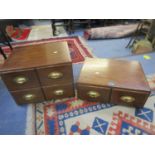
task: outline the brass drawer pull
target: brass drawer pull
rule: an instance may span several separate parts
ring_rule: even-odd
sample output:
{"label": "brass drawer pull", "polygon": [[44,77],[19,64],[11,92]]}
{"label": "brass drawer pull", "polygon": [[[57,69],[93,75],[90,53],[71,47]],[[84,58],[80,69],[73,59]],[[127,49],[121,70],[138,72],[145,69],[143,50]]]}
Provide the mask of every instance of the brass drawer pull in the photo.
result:
{"label": "brass drawer pull", "polygon": [[60,96],[64,94],[64,90],[60,89],[61,90],[55,90],[54,93],[55,95]]}
{"label": "brass drawer pull", "polygon": [[96,98],[100,96],[100,94],[98,92],[94,91],[90,91],[87,93],[89,97],[94,98]]}
{"label": "brass drawer pull", "polygon": [[62,77],[63,77],[63,73],[59,72],[51,72],[50,74],[49,72],[48,78],[53,79],[58,79]]}
{"label": "brass drawer pull", "polygon": [[131,96],[121,96],[120,99],[124,102],[129,103],[133,103],[131,102],[135,101],[135,98]]}
{"label": "brass drawer pull", "polygon": [[14,82],[18,84],[23,84],[27,82],[29,80],[25,77],[23,76],[19,76],[14,78]]}
{"label": "brass drawer pull", "polygon": [[36,96],[37,95],[31,94],[27,94],[22,97],[27,101],[30,101],[34,99]]}

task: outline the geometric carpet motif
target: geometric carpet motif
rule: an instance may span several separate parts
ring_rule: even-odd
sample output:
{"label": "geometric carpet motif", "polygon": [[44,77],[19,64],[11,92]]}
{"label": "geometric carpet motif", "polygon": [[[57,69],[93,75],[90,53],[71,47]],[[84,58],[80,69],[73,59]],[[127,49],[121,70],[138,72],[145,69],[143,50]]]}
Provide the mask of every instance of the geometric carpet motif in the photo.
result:
{"label": "geometric carpet motif", "polygon": [[[57,134],[61,134],[59,135],[68,134],[89,134],[90,129],[92,124],[87,125],[87,123],[82,123],[80,119],[76,119],[77,117],[87,115],[85,114],[90,114],[106,108],[109,108],[113,105],[107,104],[103,104],[92,102],[88,102],[80,100],[76,98],[72,98],[68,99],[58,100],[53,103],[54,102],[36,104],[36,134],[52,134],[50,135]],[[94,123],[94,128],[100,132],[104,132],[101,130],[97,129],[97,123]],[[72,121],[69,123],[68,132],[67,129],[67,125],[66,121],[68,120]],[[102,126],[103,122],[101,120],[97,120],[101,125],[102,129],[103,128]]]}
{"label": "geometric carpet motif", "polygon": [[155,110],[154,103],[155,105],[155,95],[151,95],[145,105],[145,107],[141,108],[128,107],[119,105],[114,105],[107,103],[99,103],[83,101],[76,98],[71,98],[41,103],[36,104],[36,134],[41,135],[99,135],[111,134],[124,135],[138,135],[151,134],[155,134],[155,118],[154,114]]}
{"label": "geometric carpet motif", "polygon": [[137,108],[135,112],[135,115],[140,118],[150,122],[154,121],[153,120],[153,111],[151,109],[147,108]]}
{"label": "geometric carpet motif", "polygon": [[70,131],[69,135],[76,135],[74,134],[78,135],[76,134],[81,135],[89,135],[90,133],[90,127],[88,126],[85,128],[81,129],[80,127],[80,123],[78,120],[76,123],[72,125]]}
{"label": "geometric carpet motif", "polygon": [[154,135],[155,133],[155,125],[151,124],[151,123],[141,119],[135,117],[130,115],[127,113],[123,113],[122,111],[118,111],[118,112],[113,114],[113,119],[109,128],[108,134],[115,135],[144,135],[149,134]]}
{"label": "geometric carpet motif", "polygon": [[[31,41],[22,42],[14,43],[11,44],[13,48],[28,46],[33,45],[48,43],[57,42],[65,41],[67,42],[69,47],[70,53],[72,59],[72,63],[77,63],[81,62],[85,60],[85,57],[93,57],[93,56],[90,51],[88,47],[82,39],[81,37],[63,37],[59,38],[54,38],[46,39]],[[2,48],[3,50],[6,54],[8,57],[11,53],[11,51],[9,47],[7,46],[3,46]],[[0,63],[1,65],[4,61],[3,57],[0,54]]]}
{"label": "geometric carpet motif", "polygon": [[108,126],[108,122],[103,120],[104,119],[97,118],[97,116],[94,120],[92,128],[98,132],[102,134],[105,134]]}

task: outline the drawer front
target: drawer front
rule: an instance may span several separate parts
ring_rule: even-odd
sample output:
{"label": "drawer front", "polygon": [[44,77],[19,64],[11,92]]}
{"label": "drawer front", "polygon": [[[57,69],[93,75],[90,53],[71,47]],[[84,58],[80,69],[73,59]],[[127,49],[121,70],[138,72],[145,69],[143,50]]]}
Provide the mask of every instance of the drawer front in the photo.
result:
{"label": "drawer front", "polygon": [[37,69],[37,70],[40,80],[42,86],[47,86],[55,84],[62,84],[72,82],[73,78],[72,67],[71,65],[64,65],[66,66],[61,66],[53,67],[43,68]]}
{"label": "drawer front", "polygon": [[126,105],[128,106],[143,107],[146,101],[149,96],[149,92],[142,92],[127,90],[118,89],[114,88],[112,91],[111,97],[111,101],[109,102],[116,104]]}
{"label": "drawer front", "polygon": [[73,97],[75,96],[73,84],[67,84],[65,85],[54,86],[48,87],[43,87],[44,94],[46,98],[46,100],[56,99],[60,99],[64,98]]}
{"label": "drawer front", "polygon": [[32,88],[34,89],[24,90],[16,91],[12,91],[11,93],[13,97],[17,103],[18,104],[34,103],[37,103],[45,101],[44,98],[42,91],[40,88]]}
{"label": "drawer front", "polygon": [[101,102],[106,103],[104,102],[109,102],[110,94],[110,90],[111,90],[110,88],[102,87],[91,86],[79,85],[78,83],[77,88],[77,95],[79,99],[80,97],[80,99],[89,101],[94,102]]}
{"label": "drawer front", "polygon": [[39,85],[39,79],[38,81],[37,76],[34,70],[26,70],[28,71],[24,71],[9,73],[2,74],[2,78],[6,85],[9,90],[13,91],[18,90],[31,88],[38,87]]}

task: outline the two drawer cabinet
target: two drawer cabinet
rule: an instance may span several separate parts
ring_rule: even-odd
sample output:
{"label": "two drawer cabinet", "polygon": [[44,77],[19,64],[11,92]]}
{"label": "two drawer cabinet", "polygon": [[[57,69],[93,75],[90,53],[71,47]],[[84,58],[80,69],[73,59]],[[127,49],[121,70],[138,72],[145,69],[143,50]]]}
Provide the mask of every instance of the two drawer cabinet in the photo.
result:
{"label": "two drawer cabinet", "polygon": [[67,97],[74,97],[74,88],[73,79],[72,64],[69,51],[68,46],[66,42],[56,42],[54,43],[50,43],[37,45],[33,45],[25,47],[21,47],[14,49],[12,54],[6,61],[0,69],[0,72],[2,79],[13,97],[18,104],[42,102],[46,100],[66,98]]}
{"label": "two drawer cabinet", "polygon": [[150,93],[150,89],[141,66],[138,61],[113,60],[115,59],[100,59],[88,58],[84,63],[83,67],[81,71],[80,76],[77,83],[77,91],[78,97],[84,100],[86,100],[96,102],[103,102],[107,103],[109,102],[115,104],[127,105],[128,106],[143,107]]}

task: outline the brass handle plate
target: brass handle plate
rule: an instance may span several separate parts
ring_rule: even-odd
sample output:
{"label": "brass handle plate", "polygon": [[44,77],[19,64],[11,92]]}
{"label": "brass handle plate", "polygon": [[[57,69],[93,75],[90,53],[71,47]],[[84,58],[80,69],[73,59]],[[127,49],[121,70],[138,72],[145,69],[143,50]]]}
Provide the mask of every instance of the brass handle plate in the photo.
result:
{"label": "brass handle plate", "polygon": [[19,77],[15,77],[13,81],[17,84],[23,84],[27,82],[28,80],[26,77],[22,76],[17,76]]}
{"label": "brass handle plate", "polygon": [[30,101],[34,99],[35,99],[36,95],[32,94],[27,94],[22,97],[27,101]]}
{"label": "brass handle plate", "polygon": [[55,90],[54,93],[55,95],[60,96],[64,94],[64,90],[60,89],[59,90]]}
{"label": "brass handle plate", "polygon": [[90,91],[87,93],[89,97],[94,98],[96,98],[100,96],[100,94],[98,92],[94,91]]}
{"label": "brass handle plate", "polygon": [[131,102],[135,101],[135,98],[131,96],[121,96],[120,99],[124,102],[129,103],[133,103]]}
{"label": "brass handle plate", "polygon": [[50,74],[49,72],[48,78],[53,79],[58,79],[63,77],[63,73],[59,72],[51,72]]}

